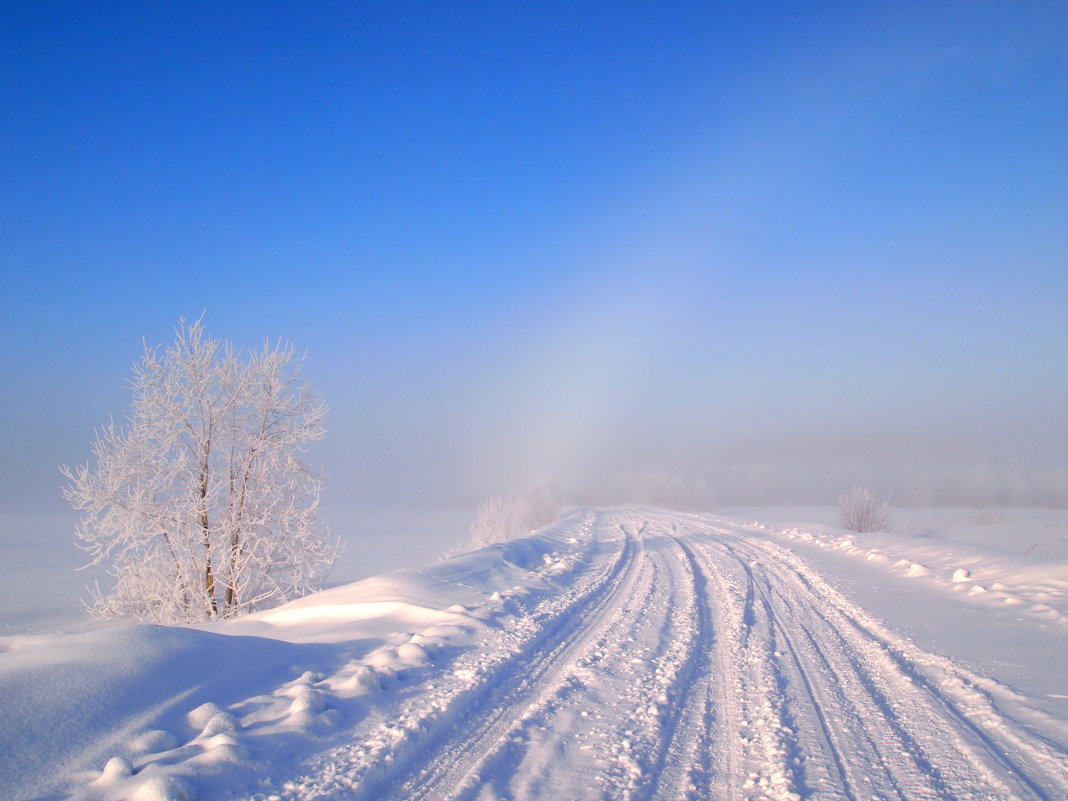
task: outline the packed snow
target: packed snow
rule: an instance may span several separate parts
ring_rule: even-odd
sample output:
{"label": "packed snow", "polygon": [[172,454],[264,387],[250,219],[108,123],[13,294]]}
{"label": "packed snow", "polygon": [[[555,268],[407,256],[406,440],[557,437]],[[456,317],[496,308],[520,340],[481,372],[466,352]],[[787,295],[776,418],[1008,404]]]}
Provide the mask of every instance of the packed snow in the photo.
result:
{"label": "packed snow", "polygon": [[891,532],[860,535],[843,530],[829,509],[724,510],[721,514],[687,514],[637,506],[580,510],[528,537],[338,586],[238,620],[199,626],[120,625],[67,634],[13,633],[0,639],[0,798],[162,801],[239,798],[267,801],[318,799],[516,799],[1068,799],[1068,693],[1063,666],[1068,656],[1068,512],[1057,510],[895,510]]}

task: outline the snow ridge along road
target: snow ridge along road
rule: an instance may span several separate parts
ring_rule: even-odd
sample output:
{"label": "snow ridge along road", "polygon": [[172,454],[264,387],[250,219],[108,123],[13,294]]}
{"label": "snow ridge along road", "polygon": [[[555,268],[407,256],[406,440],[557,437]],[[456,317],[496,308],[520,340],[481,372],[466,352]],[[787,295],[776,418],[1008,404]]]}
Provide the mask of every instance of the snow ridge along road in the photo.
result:
{"label": "snow ridge along road", "polygon": [[866,799],[1019,799],[1068,800],[1068,756],[1050,730],[1005,714],[1011,692],[973,675],[945,658],[922,651],[845,599],[799,557],[758,531],[710,517],[629,507],[589,515],[575,533],[593,542],[582,577],[483,635],[481,642],[357,725],[352,738],[305,763],[305,776],[288,781],[274,797],[443,801],[489,801],[493,799]]}

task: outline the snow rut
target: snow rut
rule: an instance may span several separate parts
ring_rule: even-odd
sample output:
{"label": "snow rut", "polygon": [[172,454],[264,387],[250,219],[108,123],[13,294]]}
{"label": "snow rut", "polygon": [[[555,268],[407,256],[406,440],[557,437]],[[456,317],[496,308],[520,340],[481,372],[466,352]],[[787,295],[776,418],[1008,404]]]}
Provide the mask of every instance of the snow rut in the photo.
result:
{"label": "snow rut", "polygon": [[429,762],[411,764],[413,775],[383,797],[416,801],[424,799],[466,798],[477,794],[485,777],[500,775],[513,747],[522,743],[516,733],[525,729],[538,711],[550,707],[578,678],[587,643],[593,640],[601,641],[604,628],[619,617],[619,607],[629,602],[636,592],[647,593],[648,577],[640,543],[637,547],[632,532],[623,531],[622,566],[614,575],[612,583],[590,603],[575,609],[570,620],[538,647],[525,654],[520,664],[497,686],[469,706],[447,734],[448,740]]}
{"label": "snow rut", "polygon": [[[603,546],[615,552],[605,565],[570,590],[542,601],[533,610],[517,616],[508,628],[489,631],[481,647],[462,654],[451,666],[452,672],[430,679],[394,707],[383,710],[360,726],[353,741],[319,754],[308,766],[308,774],[288,781],[277,798],[381,799],[400,786],[408,788],[398,798],[425,797],[442,789],[478,757],[486,731],[495,732],[515,715],[518,699],[530,694],[538,681],[567,651],[572,635],[590,625],[631,580],[634,569],[635,536],[622,529],[614,539],[600,534]],[[595,516],[591,515],[577,533],[596,537],[603,524],[591,533]]]}
{"label": "snow rut", "polygon": [[484,642],[407,694],[401,702],[359,725],[352,742],[322,753],[282,795],[288,798],[381,799],[385,801],[586,801],[697,801],[702,798],[747,801],[948,801],[952,799],[1046,801],[1068,800],[1068,759],[1059,744],[1001,714],[988,683],[942,658],[922,651],[854,606],[795,554],[752,531],[718,524],[700,516],[623,509],[588,519],[582,532],[601,544],[588,577],[515,618],[508,627],[487,632]]}
{"label": "snow rut", "polygon": [[686,684],[694,678],[702,645],[707,639],[696,604],[700,596],[691,564],[682,558],[678,544],[666,532],[648,524],[623,522],[619,527],[626,535],[627,562],[613,587],[597,603],[579,611],[580,624],[570,628],[566,638],[531,655],[516,681],[504,684],[449,733],[449,742],[385,797],[391,799],[467,799],[524,797],[637,799],[653,797],[666,768],[674,739],[663,734],[678,730],[678,721],[690,708]]}
{"label": "snow rut", "polygon": [[770,542],[725,528],[706,527],[696,541],[707,563],[742,600],[744,625],[733,639],[735,682],[744,712],[742,746],[747,773],[741,798],[879,799],[1068,799],[1068,772],[1063,751],[1000,716],[970,676],[946,660],[922,652],[854,608],[794,554]]}

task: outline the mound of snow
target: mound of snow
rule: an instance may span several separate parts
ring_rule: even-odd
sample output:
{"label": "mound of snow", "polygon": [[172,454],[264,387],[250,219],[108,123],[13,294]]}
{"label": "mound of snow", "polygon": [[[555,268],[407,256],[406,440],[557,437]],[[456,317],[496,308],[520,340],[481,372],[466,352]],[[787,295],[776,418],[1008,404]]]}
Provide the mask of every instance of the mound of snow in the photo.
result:
{"label": "mound of snow", "polygon": [[0,736],[0,797],[8,799],[34,797],[52,786],[58,776],[93,765],[99,770],[108,764],[111,775],[120,769],[108,761],[115,752],[143,750],[146,722],[165,733],[155,735],[157,745],[168,743],[166,733],[192,734],[186,711],[213,700],[240,697],[259,691],[267,691],[277,683],[278,667],[309,659],[308,649],[269,639],[227,636],[175,627],[138,625],[56,638],[0,656],[0,693],[4,710]]}
{"label": "mound of snow", "polygon": [[358,720],[367,713],[364,704],[395,684],[406,671],[433,670],[442,647],[462,648],[471,634],[506,614],[512,596],[534,597],[557,589],[591,546],[590,540],[575,539],[573,523],[540,534],[466,554],[419,569],[406,569],[333,588],[239,620],[189,627],[131,625],[72,635],[17,637],[17,647],[0,654],[0,693],[4,714],[0,726],[0,798],[11,801],[70,794],[86,799],[193,799],[206,775],[216,784],[223,775],[234,791],[245,794],[258,780],[256,765],[300,754],[303,743],[331,734],[345,719]]}

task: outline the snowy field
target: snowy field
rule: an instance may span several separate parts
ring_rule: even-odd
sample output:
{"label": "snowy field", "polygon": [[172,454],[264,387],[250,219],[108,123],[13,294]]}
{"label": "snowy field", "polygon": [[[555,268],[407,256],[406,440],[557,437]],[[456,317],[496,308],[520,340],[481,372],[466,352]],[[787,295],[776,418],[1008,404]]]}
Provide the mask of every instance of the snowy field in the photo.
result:
{"label": "snowy field", "polygon": [[[85,615],[82,601],[87,597],[86,588],[97,581],[106,586],[107,576],[102,568],[82,569],[89,557],[75,545],[74,530],[79,518],[75,513],[6,513],[0,519],[0,635],[69,633],[100,628],[104,624]],[[327,513],[331,527],[342,543],[342,552],[329,578],[328,587],[351,582],[407,566],[435,561],[445,550],[467,540],[472,514],[471,507],[453,507],[369,509]]]}
{"label": "snowy field", "polygon": [[716,515],[680,514],[644,507],[578,510],[532,537],[438,562],[435,557],[464,537],[465,509],[404,519],[391,514],[347,522],[348,551],[334,580],[342,583],[291,604],[230,623],[184,628],[88,624],[78,617],[79,553],[42,521],[25,518],[5,534],[0,661],[0,799],[27,799],[406,799],[1068,799],[1068,510],[894,510],[890,533],[855,535],[838,528],[833,508],[727,509]]}

